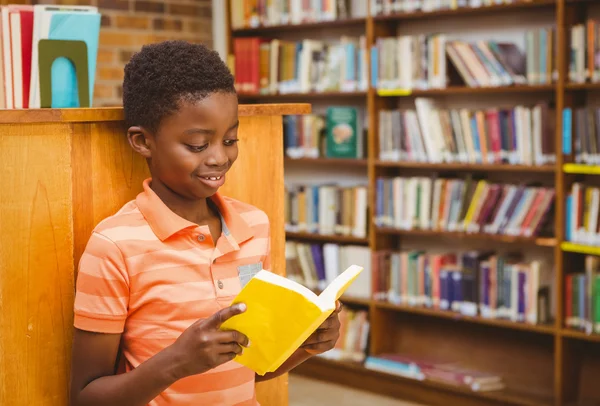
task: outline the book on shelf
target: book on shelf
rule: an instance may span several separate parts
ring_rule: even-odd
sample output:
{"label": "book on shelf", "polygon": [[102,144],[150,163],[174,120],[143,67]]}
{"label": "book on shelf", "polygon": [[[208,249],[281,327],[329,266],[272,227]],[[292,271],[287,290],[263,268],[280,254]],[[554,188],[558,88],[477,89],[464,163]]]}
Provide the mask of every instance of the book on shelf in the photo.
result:
{"label": "book on shelf", "polygon": [[563,153],[566,155],[573,155],[574,163],[590,165],[600,165],[600,108],[588,106],[587,107],[571,108],[565,108],[563,111]]}
{"label": "book on shelf", "polygon": [[542,28],[533,30],[527,30],[524,34],[525,50],[521,50],[516,44],[491,40],[471,42],[453,39],[448,35],[441,33],[425,35],[402,35],[395,37],[379,37],[371,51],[371,58],[373,66],[373,86],[378,89],[416,89],[421,90],[445,88],[456,81],[454,73],[456,73],[464,85],[470,87],[492,87],[522,85],[541,85],[553,83],[557,78],[557,69],[555,65],[556,37],[554,28]]}
{"label": "book on shelf", "polygon": [[450,109],[439,106],[432,98],[415,98],[415,109],[389,110],[379,110],[379,159],[385,161],[402,161],[436,163],[495,164],[516,164],[536,166],[556,163],[554,110],[545,101],[532,106],[517,106],[512,108],[468,109]]}
{"label": "book on shelf", "polygon": [[[6,5],[0,7],[0,108],[19,109],[47,107],[58,108],[78,107],[82,105],[92,105],[101,17],[96,6],[38,5]],[[78,79],[77,72],[80,68],[87,70],[89,100],[79,100],[83,92],[78,87]],[[49,86],[50,93],[45,106],[41,94],[45,86]],[[47,68],[48,59],[56,53],[57,59]],[[84,46],[75,51],[70,47],[82,42]],[[55,41],[74,41],[68,45]]]}
{"label": "book on shelf", "polygon": [[368,356],[365,362],[365,368],[422,381],[430,381],[460,387],[474,391],[479,391],[484,392],[504,389],[505,387],[502,377],[496,374],[465,367],[458,361],[451,361],[429,357],[418,357],[409,354],[395,353],[385,353],[378,355],[372,355]]}
{"label": "book on shelf", "polygon": [[315,1],[293,0],[231,0],[231,24],[233,29],[237,29],[265,27],[277,25],[295,25],[320,22],[328,22],[347,19],[362,18],[367,17],[367,0],[319,0]]}
{"label": "book on shelf", "polygon": [[244,303],[247,307],[246,311],[227,320],[219,326],[224,330],[236,330],[247,336],[251,344],[235,357],[235,361],[246,366],[261,375],[277,370],[336,309],[336,301],[356,279],[363,269],[360,265],[352,265],[341,273],[318,295],[305,287],[285,277],[272,272],[261,270],[246,283],[230,304]]}
{"label": "book on shelf", "polygon": [[465,8],[478,8],[496,5],[504,5],[520,3],[530,3],[536,0],[370,0],[371,4],[371,12],[373,16],[380,16],[391,15],[399,13],[430,12],[448,10],[457,10]]}
{"label": "book on shelf", "polygon": [[286,156],[293,159],[306,158],[330,158],[363,159],[366,155],[366,144],[367,130],[364,126],[366,122],[364,109],[347,106],[329,106],[324,114],[294,115],[284,116],[284,146]]}
{"label": "book on shelf", "polygon": [[368,311],[351,309],[347,307],[343,307],[339,314],[340,326],[340,334],[334,348],[318,355],[322,358],[335,361],[343,361],[361,363],[365,360],[367,348],[370,326],[368,315]]}
{"label": "book on shelf", "polygon": [[427,230],[443,232],[459,232],[528,237],[549,234],[552,228],[553,208],[555,193],[554,188],[521,184],[496,184],[483,179],[478,180],[469,175],[462,179],[453,179],[429,177],[396,177],[390,178],[378,177],[376,181],[376,199],[375,222],[378,227],[389,227],[402,230]]}
{"label": "book on shelf", "polygon": [[354,37],[343,35],[336,41],[313,39],[305,39],[298,41],[257,37],[233,38],[233,53],[229,59],[229,65],[235,77],[235,87],[240,94],[254,94],[269,95],[297,93],[344,92],[366,91],[368,87],[366,36]]}
{"label": "book on shelf", "polygon": [[374,299],[411,307],[417,306],[442,311],[451,311],[467,316],[491,319],[501,319],[532,324],[548,324],[552,318],[551,307],[553,291],[553,272],[551,267],[538,260],[525,261],[519,253],[500,254],[493,252],[468,251],[462,252],[429,252],[416,250],[395,252],[389,251],[378,251],[373,254],[372,274]]}
{"label": "book on shelf", "polygon": [[600,209],[600,188],[592,186],[587,186],[580,182],[573,182],[570,192],[566,195],[565,214],[565,241],[592,246],[600,246],[600,223],[598,220]]}
{"label": "book on shelf", "polygon": [[581,272],[568,273],[565,278],[565,327],[581,330],[589,334],[600,334],[600,258],[596,256],[585,256],[584,263],[584,270]]}
{"label": "book on shelf", "polygon": [[585,23],[577,24],[570,27],[570,51],[568,60],[569,64],[569,80],[574,83],[584,83],[588,82],[595,83],[600,82],[600,45],[599,41],[600,31],[600,23],[593,19],[588,19]]}
{"label": "book on shelf", "polygon": [[362,185],[356,186],[343,186],[332,184],[323,185],[286,185],[285,196],[285,217],[286,231],[316,233],[323,235],[334,235],[351,236],[359,238],[367,238],[367,186]]}
{"label": "book on shelf", "polygon": [[286,268],[286,274],[288,278],[315,291],[320,291],[326,288],[338,275],[340,269],[345,269],[350,265],[356,263],[361,264],[365,270],[359,274],[356,282],[346,290],[346,296],[365,300],[371,298],[371,255],[368,247],[327,243],[322,244],[298,242],[287,240],[285,246]]}

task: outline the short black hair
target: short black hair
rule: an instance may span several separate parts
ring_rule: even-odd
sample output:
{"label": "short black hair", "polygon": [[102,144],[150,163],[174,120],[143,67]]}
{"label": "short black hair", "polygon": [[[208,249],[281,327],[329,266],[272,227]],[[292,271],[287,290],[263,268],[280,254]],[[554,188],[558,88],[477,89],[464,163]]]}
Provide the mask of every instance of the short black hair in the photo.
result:
{"label": "short black hair", "polygon": [[143,46],[140,52],[134,54],[124,68],[123,95],[123,107],[127,126],[140,126],[152,132],[157,130],[163,118],[177,111],[180,101],[198,101],[216,92],[236,93],[233,76],[217,52],[203,45],[177,40],[172,40]]}

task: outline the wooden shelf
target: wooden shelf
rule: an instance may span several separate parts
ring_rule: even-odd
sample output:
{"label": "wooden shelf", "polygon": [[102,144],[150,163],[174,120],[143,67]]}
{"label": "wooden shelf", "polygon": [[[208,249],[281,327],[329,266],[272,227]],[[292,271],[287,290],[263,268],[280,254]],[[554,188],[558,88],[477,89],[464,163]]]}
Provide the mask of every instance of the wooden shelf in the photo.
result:
{"label": "wooden shelf", "polygon": [[399,305],[383,301],[374,301],[375,308],[386,309],[405,313],[409,313],[421,315],[434,318],[440,318],[454,320],[458,322],[487,325],[501,328],[519,330],[552,335],[555,333],[555,328],[551,325],[536,325],[524,323],[514,322],[507,320],[468,316],[452,311],[447,311],[432,309],[424,307],[416,306]]}
{"label": "wooden shelf", "polygon": [[350,19],[344,19],[332,21],[316,22],[312,23],[298,24],[274,25],[270,26],[261,26],[253,28],[248,28],[232,29],[230,33],[234,36],[240,36],[257,35],[273,33],[289,32],[310,30],[319,29],[344,28],[355,26],[366,25],[366,18],[352,18]]}
{"label": "wooden shelf", "polygon": [[361,98],[366,97],[367,93],[362,91],[348,92],[343,92],[319,92],[297,93],[275,94],[258,94],[238,93],[238,97],[240,101],[259,100],[268,100],[272,101],[283,100],[295,100],[318,99],[343,98]]}
{"label": "wooden shelf", "polygon": [[575,91],[597,90],[600,90],[600,83],[569,83],[564,85],[566,90]]}
{"label": "wooden shelf", "polygon": [[368,238],[359,238],[351,236],[335,235],[324,235],[312,233],[286,232],[286,239],[311,241],[320,242],[327,242],[343,244],[350,244],[367,245],[369,242]]}
{"label": "wooden shelf", "polygon": [[592,255],[600,255],[600,246],[588,246],[588,245],[569,242],[562,242],[561,247],[562,251],[576,253]]}
{"label": "wooden shelf", "polygon": [[480,87],[452,86],[446,88],[423,90],[412,89],[378,90],[375,92],[382,97],[402,97],[415,96],[413,97],[444,95],[479,94],[523,93],[554,92],[557,86],[554,85],[521,85],[517,86]]}
{"label": "wooden shelf", "polygon": [[571,338],[579,340],[593,342],[600,343],[600,334],[587,334],[583,332],[566,328],[561,329],[562,336]]}
{"label": "wooden shelf", "polygon": [[516,172],[547,173],[554,173],[557,168],[553,165],[534,166],[524,165],[496,164],[475,164],[453,163],[441,163],[403,162],[384,161],[378,160],[374,163],[378,167],[400,168],[413,169],[423,169],[435,171],[463,171],[496,172]]}
{"label": "wooden shelf", "polygon": [[535,0],[533,1],[523,1],[511,4],[476,7],[463,7],[452,10],[443,10],[427,12],[399,13],[377,16],[373,18],[375,22],[390,22],[408,20],[424,19],[460,16],[468,16],[504,12],[508,12],[518,10],[539,8],[546,7],[552,7],[556,5],[556,0]]}
{"label": "wooden shelf", "polygon": [[451,232],[427,230],[402,230],[393,228],[381,227],[376,228],[376,232],[382,234],[404,236],[416,236],[439,237],[458,239],[469,239],[493,241],[509,243],[529,244],[544,247],[555,247],[557,243],[556,239],[552,237],[530,237],[513,236],[478,233]]}
{"label": "wooden shelf", "polygon": [[571,163],[563,165],[563,173],[576,174],[600,175],[600,166],[594,165],[578,164]]}
{"label": "wooden shelf", "polygon": [[[499,391],[483,392],[472,391],[466,388],[446,384],[428,380],[422,381],[384,372],[369,369],[359,363],[331,360],[320,357],[313,357],[295,369],[293,372],[319,379],[322,375],[324,379],[333,380],[339,383],[367,390],[373,391],[372,381],[381,382],[375,389],[379,394],[389,394],[393,396],[396,391],[403,392],[401,385],[419,386],[431,392],[446,392],[457,395],[481,399],[483,404],[504,405],[527,406],[547,406],[552,405],[552,398],[543,398],[515,392],[508,389]],[[344,372],[344,380],[329,376],[325,377],[335,370]],[[348,372],[355,376],[350,377]],[[458,404],[448,402],[447,404]],[[469,405],[474,404],[469,401]],[[490,401],[494,403],[486,403]]]}
{"label": "wooden shelf", "polygon": [[285,157],[285,163],[298,163],[310,165],[315,164],[325,165],[346,166],[362,166],[366,167],[369,162],[365,159],[352,159],[330,158],[295,158]]}

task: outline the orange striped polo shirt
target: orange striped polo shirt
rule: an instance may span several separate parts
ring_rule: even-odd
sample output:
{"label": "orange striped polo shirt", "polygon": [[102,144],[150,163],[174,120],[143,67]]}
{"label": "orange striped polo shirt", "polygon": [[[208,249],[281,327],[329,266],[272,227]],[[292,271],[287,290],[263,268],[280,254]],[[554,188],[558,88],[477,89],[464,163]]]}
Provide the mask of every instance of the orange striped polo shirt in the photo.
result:
{"label": "orange striped polo shirt", "polygon": [[[143,191],[132,201],[123,206],[116,214],[102,221],[94,230],[79,264],[74,307],[74,324],[78,329],[106,333],[122,333],[122,351],[125,361],[125,370],[131,370],[174,342],[183,331],[198,319],[206,318],[228,305],[246,282],[259,270],[270,268],[269,220],[264,212],[248,204],[217,194],[210,198],[221,215],[222,233],[215,246],[208,227],[189,222],[171,211],[150,188],[150,178],[143,182]],[[177,382],[152,401],[149,405],[256,405],[254,371],[232,361],[205,373],[187,377]]]}

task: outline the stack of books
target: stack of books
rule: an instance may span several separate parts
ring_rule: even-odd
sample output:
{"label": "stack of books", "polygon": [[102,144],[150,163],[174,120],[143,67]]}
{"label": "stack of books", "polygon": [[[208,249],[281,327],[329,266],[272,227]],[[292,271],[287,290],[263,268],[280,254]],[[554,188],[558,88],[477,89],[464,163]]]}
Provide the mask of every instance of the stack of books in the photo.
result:
{"label": "stack of books", "polygon": [[377,178],[376,216],[375,221],[379,227],[388,227],[404,230],[425,230],[474,233],[528,237],[547,234],[546,228],[552,228],[553,208],[555,190],[549,187],[503,184],[492,183],[485,180],[475,181],[469,175],[465,180],[421,177],[411,177]]}
{"label": "stack of books", "polygon": [[585,83],[587,82],[596,83],[600,82],[600,23],[593,19],[589,19],[584,23],[575,25],[570,28],[570,45],[571,45],[569,57],[569,80],[574,83]]}
{"label": "stack of books", "polygon": [[379,159],[385,161],[404,161],[434,163],[505,164],[516,164],[537,166],[556,163],[555,144],[555,128],[554,111],[545,101],[534,106],[519,106],[508,109],[493,108],[484,110],[454,109],[441,108],[430,98],[415,98],[416,109],[400,110],[379,110]]}
{"label": "stack of books", "polygon": [[501,319],[532,324],[545,324],[551,321],[551,299],[553,292],[553,268],[537,260],[526,262],[521,254],[498,254],[494,252],[467,251],[458,253],[448,252],[439,253],[420,251],[404,251],[400,252],[380,251],[373,254],[373,294],[375,299],[407,306],[416,306],[445,311],[452,311],[467,316],[478,316],[491,319]]}
{"label": "stack of books", "polygon": [[333,0],[329,1],[321,0],[314,1],[292,0],[243,0],[231,0],[231,23],[233,29],[254,28],[265,26],[327,22],[355,18],[366,18],[368,2],[364,0]]}
{"label": "stack of books", "polygon": [[233,52],[228,63],[235,76],[235,85],[238,92],[247,95],[258,94],[267,95],[297,93],[338,92],[347,92],[366,91],[368,87],[366,36],[357,37],[343,36],[336,42],[308,39],[297,41],[253,37],[235,38],[233,44]]}
{"label": "stack of books", "polygon": [[371,259],[371,253],[368,247],[349,245],[304,243],[288,240],[285,247],[286,265],[286,274],[289,279],[301,284],[312,290],[317,291],[325,289],[339,274],[340,270],[344,270],[352,264],[361,264],[365,270],[359,274],[356,283],[349,286],[344,294],[350,297],[364,299],[369,299],[371,295],[371,273],[370,269]]}
{"label": "stack of books", "polygon": [[[92,106],[101,16],[96,7],[89,6],[35,5],[9,5],[0,7],[0,108],[19,109],[47,107],[62,108]],[[87,70],[88,78],[87,88],[90,100],[80,100],[81,91],[78,87],[77,71],[81,69]],[[42,84],[51,82],[51,92],[45,104],[42,98]],[[74,41],[67,43],[54,41]],[[75,47],[83,42],[83,47]]]}
{"label": "stack of books", "polygon": [[369,356],[366,360],[365,364],[366,368],[397,375],[412,379],[432,381],[475,391],[483,392],[501,390],[505,387],[501,376],[491,373],[487,373],[470,368],[466,368],[457,362],[450,362],[441,360],[418,357],[407,354],[386,353],[376,356]]}
{"label": "stack of books", "polygon": [[570,273],[566,275],[565,286],[565,324],[567,327],[583,331],[589,334],[600,334],[600,258],[596,256],[585,256],[585,268],[583,272]]}
{"label": "stack of books", "polygon": [[523,53],[516,44],[493,41],[484,41],[470,42],[450,39],[448,35],[442,33],[426,35],[387,37],[379,37],[371,51],[373,70],[372,75],[375,87],[382,90],[397,89],[416,89],[423,90],[448,87],[450,68],[456,71],[467,87],[491,87],[521,85],[540,85],[553,83],[557,78],[557,69],[555,65],[556,35],[553,27],[526,31],[524,40],[526,47]]}

